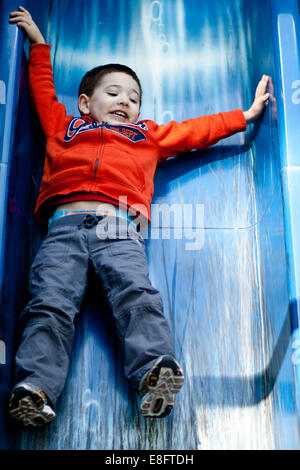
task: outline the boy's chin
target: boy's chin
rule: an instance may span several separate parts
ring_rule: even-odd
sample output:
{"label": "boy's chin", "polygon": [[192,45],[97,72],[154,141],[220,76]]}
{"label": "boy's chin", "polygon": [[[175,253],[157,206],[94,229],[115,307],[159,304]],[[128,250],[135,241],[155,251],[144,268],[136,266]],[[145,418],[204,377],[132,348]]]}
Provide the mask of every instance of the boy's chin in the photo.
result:
{"label": "boy's chin", "polygon": [[105,120],[102,122],[107,122],[109,124],[114,125],[129,124],[133,124],[137,121],[132,121],[128,119],[124,119],[120,118],[120,119],[112,117],[107,117],[107,119],[103,119]]}
{"label": "boy's chin", "polygon": [[131,123],[127,120],[123,120],[113,119],[109,118],[106,122],[109,124],[114,125],[126,124]]}
{"label": "boy's chin", "polygon": [[127,116],[126,118],[112,113],[107,113],[109,114],[105,116],[103,120],[104,121],[110,124],[114,125],[129,124],[133,124],[137,122],[138,118],[138,115],[137,118],[135,120]]}

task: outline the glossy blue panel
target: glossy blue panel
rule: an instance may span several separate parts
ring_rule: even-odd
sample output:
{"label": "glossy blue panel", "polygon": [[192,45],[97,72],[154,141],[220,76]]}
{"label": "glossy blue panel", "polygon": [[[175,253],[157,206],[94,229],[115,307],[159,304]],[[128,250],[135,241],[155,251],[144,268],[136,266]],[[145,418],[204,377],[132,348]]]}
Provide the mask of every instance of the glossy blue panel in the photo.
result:
{"label": "glossy blue panel", "polygon": [[[300,43],[299,3],[294,0],[283,2],[276,0],[272,2],[273,30],[274,41],[276,45],[274,58],[276,66],[276,77],[282,91],[278,100],[278,112],[279,122],[281,171],[284,205],[285,244],[288,262],[288,285],[291,310],[291,317],[293,333],[293,341],[292,345],[294,350],[293,361],[295,372],[295,378],[298,396],[300,391],[299,348],[299,273],[300,266],[299,221],[299,174],[300,163],[299,144],[297,135],[300,124],[300,101],[299,97],[300,87],[300,63],[299,59]],[[300,412],[298,408],[298,420],[300,423]]]}
{"label": "glossy blue panel", "polygon": [[282,93],[278,100],[278,111],[280,118],[280,135],[281,153],[283,162],[283,166],[292,166],[300,164],[299,149],[297,134],[300,124],[300,82],[299,45],[299,23],[298,4],[296,0],[288,0],[285,4],[276,0],[272,4],[272,10],[274,26],[274,37],[277,42],[279,47],[276,51],[275,58],[277,66],[277,74],[278,80],[282,89]]}
{"label": "glossy blue panel", "polygon": [[[16,29],[12,30],[7,28],[7,18],[10,7],[8,3],[1,8],[0,16],[1,38],[1,47],[0,68],[1,72],[0,81],[1,88],[0,105],[0,145],[1,155],[0,159],[1,167],[1,179],[2,183],[0,187],[0,213],[4,215],[0,219],[0,286],[2,286],[4,266],[3,265],[5,237],[5,219],[7,200],[8,177],[10,161],[14,137],[16,104],[19,89],[21,57],[22,57],[21,49],[23,45],[22,36]],[[12,7],[14,2],[10,2]]]}
{"label": "glossy blue panel", "polygon": [[[0,356],[0,447],[28,449],[300,449],[297,416],[297,383],[300,346],[297,327],[298,269],[297,175],[287,165],[298,165],[293,145],[297,134],[293,122],[298,103],[297,2],[282,1],[204,0],[200,3],[196,0],[112,0],[104,2],[77,0],[70,2],[28,0],[27,5],[50,44],[57,92],[70,113],[77,114],[77,90],[81,77],[86,70],[102,63],[121,62],[133,67],[141,78],[144,91],[142,118],[151,118],[162,124],[173,118],[179,121],[202,114],[250,107],[258,80],[264,72],[272,77],[270,105],[259,123],[203,152],[191,152],[168,161],[157,169],[152,209],[153,223],[145,233],[151,281],[163,294],[166,315],[170,322],[177,356],[185,368],[186,384],[178,396],[172,414],[164,420],[145,421],[138,413],[138,402],[129,389],[122,370],[123,360],[114,333],[109,313],[104,308],[97,280],[93,277],[77,322],[71,369],[66,386],[57,408],[57,420],[40,432],[19,431],[7,417],[6,405],[12,380],[13,356],[18,337],[17,318],[27,299],[27,279],[29,267],[44,231],[31,219],[42,171],[44,143],[36,117],[29,108],[25,59],[13,45],[2,41],[8,51],[3,67],[5,74],[0,87],[0,106],[8,107],[2,97],[11,63],[7,58],[15,55],[20,64],[21,75],[19,99],[15,96],[14,140],[9,139],[10,149],[5,159],[11,169],[0,167],[1,188],[8,196],[0,214],[7,231],[5,250],[0,325],[2,360]],[[5,0],[2,7],[3,19],[13,5]],[[4,30],[15,31],[15,27],[4,23]],[[289,89],[290,71],[294,74]],[[278,24],[285,34],[278,34]],[[283,53],[293,43],[295,48]]]}

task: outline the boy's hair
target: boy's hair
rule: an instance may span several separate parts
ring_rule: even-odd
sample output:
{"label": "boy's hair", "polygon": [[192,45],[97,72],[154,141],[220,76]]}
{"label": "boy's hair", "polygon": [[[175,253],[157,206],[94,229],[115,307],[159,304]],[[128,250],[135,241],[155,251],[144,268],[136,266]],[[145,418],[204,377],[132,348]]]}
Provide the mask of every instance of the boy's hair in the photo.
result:
{"label": "boy's hair", "polygon": [[120,64],[108,64],[99,66],[92,69],[85,74],[82,79],[79,88],[79,97],[81,94],[85,94],[90,97],[93,94],[94,90],[101,80],[105,75],[114,72],[120,72],[125,73],[131,76],[137,83],[139,87],[140,93],[140,105],[141,107],[142,95],[142,89],[140,81],[137,75],[132,69],[127,66]]}

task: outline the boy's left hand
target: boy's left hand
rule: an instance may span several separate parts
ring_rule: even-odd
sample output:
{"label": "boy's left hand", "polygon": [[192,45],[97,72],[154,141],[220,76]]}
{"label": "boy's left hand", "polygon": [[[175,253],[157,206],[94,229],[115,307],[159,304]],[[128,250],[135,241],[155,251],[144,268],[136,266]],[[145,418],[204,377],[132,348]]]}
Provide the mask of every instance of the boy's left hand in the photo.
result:
{"label": "boy's left hand", "polygon": [[256,89],[255,98],[252,105],[249,110],[244,112],[245,119],[247,124],[255,122],[259,117],[262,113],[266,106],[268,105],[269,101],[270,94],[266,92],[268,84],[270,77],[266,75],[263,75]]}
{"label": "boy's left hand", "polygon": [[29,39],[32,44],[45,44],[45,41],[38,27],[32,18],[30,13],[23,7],[19,5],[19,10],[10,13],[10,17],[9,22],[12,23],[16,23],[18,27],[20,27],[27,35]]}

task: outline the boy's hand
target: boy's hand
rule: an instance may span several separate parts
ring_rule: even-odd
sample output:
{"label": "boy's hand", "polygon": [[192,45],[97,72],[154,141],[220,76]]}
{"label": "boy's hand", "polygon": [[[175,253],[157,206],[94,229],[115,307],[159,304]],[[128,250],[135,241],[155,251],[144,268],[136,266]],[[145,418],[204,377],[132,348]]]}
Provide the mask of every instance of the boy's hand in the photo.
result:
{"label": "boy's hand", "polygon": [[261,80],[258,84],[256,89],[255,98],[252,105],[249,110],[244,112],[244,114],[247,124],[255,122],[259,117],[262,113],[266,106],[268,105],[269,101],[270,94],[266,92],[270,76],[269,78],[267,75],[263,75]]}
{"label": "boy's hand", "polygon": [[27,35],[29,39],[32,44],[36,44],[40,43],[45,44],[45,41],[39,29],[33,20],[29,12],[23,7],[19,5],[19,11],[15,11],[10,13],[10,20],[9,18],[10,23],[17,23],[17,26],[21,28]]}

